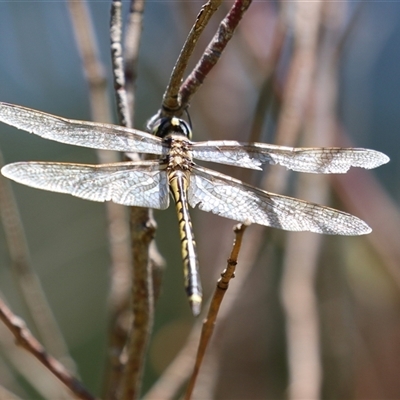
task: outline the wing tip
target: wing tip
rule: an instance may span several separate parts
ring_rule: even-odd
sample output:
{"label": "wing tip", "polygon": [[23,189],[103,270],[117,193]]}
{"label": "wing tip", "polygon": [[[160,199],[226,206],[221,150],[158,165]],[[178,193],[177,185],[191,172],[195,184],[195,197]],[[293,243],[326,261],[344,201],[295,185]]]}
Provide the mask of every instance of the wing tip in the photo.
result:
{"label": "wing tip", "polygon": [[380,164],[378,166],[386,164],[390,161],[390,157],[385,154],[381,152],[378,152],[380,157]]}
{"label": "wing tip", "polygon": [[364,221],[355,216],[351,216],[351,225],[347,227],[346,228],[345,226],[343,230],[338,229],[334,234],[345,236],[360,236],[369,234],[372,232],[372,228]]}
{"label": "wing tip", "polygon": [[351,233],[347,236],[360,236],[369,234],[372,232],[372,228],[367,224],[363,221],[362,220],[362,224],[353,232],[355,233]]}
{"label": "wing tip", "polygon": [[363,149],[364,151],[368,152],[369,155],[373,155],[374,156],[370,158],[370,162],[369,164],[364,166],[364,168],[369,169],[373,169],[381,166],[388,163],[390,161],[390,157],[385,154],[385,153],[375,150]]}
{"label": "wing tip", "polygon": [[1,169],[1,174],[5,177],[11,179],[12,179],[12,172],[16,163],[11,163],[13,164],[8,164],[3,166]]}

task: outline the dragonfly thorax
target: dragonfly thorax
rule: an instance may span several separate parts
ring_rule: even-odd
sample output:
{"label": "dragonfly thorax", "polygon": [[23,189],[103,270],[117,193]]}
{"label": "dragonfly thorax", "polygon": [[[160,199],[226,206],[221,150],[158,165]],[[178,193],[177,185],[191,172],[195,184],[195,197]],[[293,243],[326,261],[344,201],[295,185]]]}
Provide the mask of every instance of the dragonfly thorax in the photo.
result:
{"label": "dragonfly thorax", "polygon": [[162,141],[167,145],[169,149],[167,156],[165,160],[168,165],[167,169],[171,171],[176,170],[180,170],[185,171],[190,170],[193,164],[191,151],[190,150],[190,143],[187,138],[180,134],[170,134]]}
{"label": "dragonfly thorax", "polygon": [[171,134],[175,134],[182,135],[191,140],[192,135],[192,131],[187,122],[179,118],[175,117],[166,117],[160,119],[155,125],[153,129],[153,134],[158,137],[163,138]]}

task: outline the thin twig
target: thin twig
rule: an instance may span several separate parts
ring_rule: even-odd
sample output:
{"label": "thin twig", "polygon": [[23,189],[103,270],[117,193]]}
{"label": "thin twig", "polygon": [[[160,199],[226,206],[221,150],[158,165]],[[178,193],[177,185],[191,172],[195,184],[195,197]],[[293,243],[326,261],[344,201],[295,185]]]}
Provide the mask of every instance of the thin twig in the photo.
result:
{"label": "thin twig", "polygon": [[[71,396],[70,392],[60,380],[54,376],[46,367],[41,364],[25,349],[15,345],[15,338],[6,325],[0,321],[0,342],[2,357],[2,368],[4,368],[4,362],[8,366],[7,370],[2,370],[2,381],[9,388],[13,388],[18,391],[18,395],[25,399],[30,398],[27,392],[29,387],[39,394],[44,399],[51,399],[55,398],[59,399],[70,398]],[[24,389],[21,385],[21,378],[28,384]],[[4,294],[0,293],[0,298],[4,298]],[[0,395],[0,399],[9,399]]]}
{"label": "thin twig", "polygon": [[[127,359],[124,369],[121,384],[121,400],[127,400],[139,398],[142,381],[146,351],[148,342],[153,325],[154,313],[154,300],[152,274],[152,264],[149,259],[148,253],[148,249],[153,239],[155,228],[155,222],[149,218],[149,214],[138,208],[132,208],[132,212],[131,223],[139,226],[131,226],[132,238],[133,262],[133,278],[134,284],[132,288],[132,296],[133,316],[132,327],[123,357]],[[144,266],[139,269],[138,266]]]}
{"label": "thin twig", "polygon": [[235,235],[235,239],[230,257],[227,262],[227,267],[222,273],[211,301],[207,317],[204,321],[198,348],[194,369],[185,394],[185,400],[190,400],[194,389],[199,371],[209,342],[213,333],[217,316],[223,299],[229,286],[229,282],[234,276],[243,236],[247,226],[244,224],[239,224],[234,228]]}
{"label": "thin twig", "polygon": [[221,22],[216,33],[206,49],[197,65],[182,85],[179,91],[179,99],[181,110],[185,109],[188,105],[191,99],[203,82],[206,77],[218,61],[227,44],[228,44],[232,37],[234,32],[247,9],[251,3],[251,0],[236,0],[226,16]]}
{"label": "thin twig", "polygon": [[223,0],[210,0],[205,4],[203,5],[196,19],[195,23],[191,29],[180,53],[171,75],[169,83],[163,97],[161,116],[178,116],[184,111],[181,102],[178,96],[183,77],[189,61],[200,36],[207,25],[212,16],[217,11]]}
{"label": "thin twig", "polygon": [[93,400],[96,398],[86,390],[78,379],[73,376],[64,366],[46,352],[42,345],[38,342],[27,328],[23,320],[12,313],[2,300],[0,300],[0,318],[14,336],[16,340],[16,344],[20,346],[26,350],[38,360],[53,374],[70,389],[72,393],[80,399]]}
{"label": "thin twig", "polygon": [[122,0],[113,0],[111,7],[110,33],[111,47],[111,56],[113,71],[114,89],[116,100],[117,109],[119,124],[123,126],[131,128],[133,125],[130,111],[130,106],[126,89],[122,44],[122,19],[121,15],[122,9]]}

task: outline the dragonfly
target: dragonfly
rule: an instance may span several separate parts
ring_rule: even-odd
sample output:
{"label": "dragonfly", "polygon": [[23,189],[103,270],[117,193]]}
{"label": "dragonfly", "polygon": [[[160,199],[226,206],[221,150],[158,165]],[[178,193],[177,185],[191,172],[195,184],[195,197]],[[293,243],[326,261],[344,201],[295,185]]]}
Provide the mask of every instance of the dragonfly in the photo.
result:
{"label": "dragonfly", "polygon": [[68,119],[17,105],[0,102],[0,121],[44,138],[68,144],[91,148],[157,155],[155,159],[96,165],[54,162],[18,162],[6,165],[1,170],[3,175],[17,182],[36,188],[63,193],[98,202],[110,201],[127,206],[136,206],[163,210],[169,207],[170,194],[174,201],[178,218],[181,241],[185,288],[193,314],[198,316],[201,308],[202,294],[197,253],[189,210],[189,206],[240,222],[253,223],[290,231],[306,231],[335,235],[362,235],[371,232],[371,228],[362,220],[345,212],[302,200],[268,192],[234,178],[196,164],[193,159],[259,170],[263,164],[278,164],[294,171],[320,174],[345,173],[352,167],[375,168],[389,161],[389,157],[378,151],[361,148],[297,148],[261,143],[245,143],[229,140],[194,142],[189,124],[178,117],[160,118],[149,132],[108,124]]}

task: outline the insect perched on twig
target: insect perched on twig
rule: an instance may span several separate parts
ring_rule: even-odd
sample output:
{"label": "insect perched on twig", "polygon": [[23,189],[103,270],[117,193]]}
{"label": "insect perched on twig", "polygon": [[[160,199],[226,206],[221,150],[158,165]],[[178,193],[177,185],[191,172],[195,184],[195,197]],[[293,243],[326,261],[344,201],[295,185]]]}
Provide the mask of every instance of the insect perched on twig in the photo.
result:
{"label": "insect perched on twig", "polygon": [[194,314],[199,314],[201,305],[202,293],[198,270],[198,262],[188,205],[237,221],[254,223],[291,231],[308,231],[326,234],[349,235],[360,235],[369,233],[371,229],[365,222],[354,216],[338,210],[297,199],[268,192],[249,185],[241,181],[195,164],[192,159],[214,162],[258,170],[263,163],[279,164],[295,171],[313,173],[345,173],[352,167],[374,168],[388,162],[389,158],[381,152],[359,148],[294,148],[261,143],[242,143],[235,141],[219,141],[191,142],[191,128],[186,122],[175,117],[159,119],[154,125],[152,134],[115,125],[71,120],[12,104],[0,103],[0,121],[51,140],[90,148],[153,154],[161,156],[157,160],[136,161],[99,165],[51,162],[18,162],[4,166],[1,171],[3,175],[20,183],[40,189],[69,194],[93,201],[112,201],[119,204],[160,209],[166,209],[169,205],[169,193],[173,197],[177,210],[182,247],[186,291]]}

